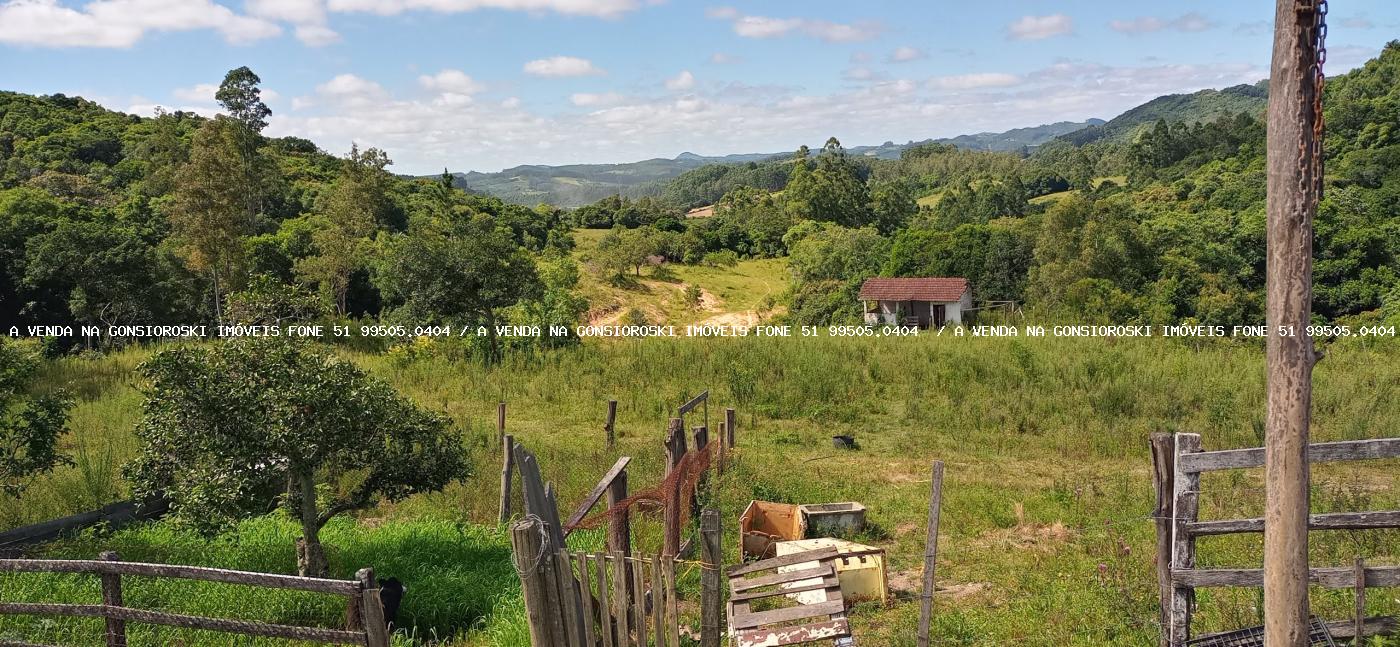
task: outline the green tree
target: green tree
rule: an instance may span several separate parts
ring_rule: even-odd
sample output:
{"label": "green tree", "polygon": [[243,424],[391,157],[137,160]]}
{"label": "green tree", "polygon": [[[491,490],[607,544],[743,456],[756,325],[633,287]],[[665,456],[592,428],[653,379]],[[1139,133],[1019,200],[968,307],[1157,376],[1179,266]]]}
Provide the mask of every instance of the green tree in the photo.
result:
{"label": "green tree", "polygon": [[196,132],[189,161],[179,174],[175,193],[168,209],[171,241],[190,269],[208,276],[211,282],[216,320],[222,324],[222,295],[224,286],[235,287],[243,261],[244,238],[252,232],[254,223],[247,209],[245,186],[241,179],[243,167],[238,141],[238,128],[232,120],[216,118],[207,122]]}
{"label": "green tree", "polygon": [[35,396],[25,393],[38,364],[35,354],[4,338],[0,338],[0,498],[19,498],[32,478],[71,461],[59,451],[58,440],[66,431],[67,410],[72,403],[62,396]]}
{"label": "green tree", "polygon": [[237,126],[231,129],[230,135],[236,146],[241,164],[238,175],[242,185],[244,207],[249,221],[253,221],[262,209],[265,190],[268,180],[265,176],[271,171],[258,151],[264,139],[260,133],[267,125],[266,118],[273,114],[261,99],[260,78],[245,65],[229,71],[216,92],[215,99],[225,110]]}
{"label": "green tree", "polygon": [[212,345],[162,351],[138,367],[145,381],[142,419],[136,429],[140,453],[127,470],[138,494],[165,493],[177,518],[211,533],[235,521],[265,512],[274,500],[302,524],[302,537],[297,541],[298,571],[302,576],[327,576],[328,566],[318,531],[336,515],[423,492],[436,491],[469,474],[463,449],[447,418],[419,408],[383,382],[366,375],[362,370],[306,343],[274,338],[241,338]]}
{"label": "green tree", "polygon": [[363,151],[354,145],[342,165],[341,172],[322,203],[318,226],[313,230],[312,241],[317,253],[296,261],[296,272],[301,278],[319,285],[339,315],[347,315],[347,296],[352,273],[363,266],[375,228],[378,213],[384,210],[391,179],[385,169],[391,163],[386,154],[374,147]]}
{"label": "green tree", "polygon": [[408,232],[388,238],[383,246],[375,280],[385,299],[390,300],[390,318],[415,324],[448,324],[485,327],[489,333],[491,358],[500,358],[500,349],[494,327],[501,321],[500,310],[540,294],[541,285],[533,257],[516,243],[509,228],[500,225],[489,215],[477,215],[470,217],[439,218],[423,216],[411,221]]}

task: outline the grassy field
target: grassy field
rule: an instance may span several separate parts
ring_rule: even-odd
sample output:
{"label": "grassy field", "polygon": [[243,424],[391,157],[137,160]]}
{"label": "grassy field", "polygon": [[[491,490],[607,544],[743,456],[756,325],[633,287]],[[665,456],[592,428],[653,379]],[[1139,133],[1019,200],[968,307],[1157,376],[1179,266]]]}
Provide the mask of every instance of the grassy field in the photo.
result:
{"label": "grassy field", "polygon": [[[864,645],[913,645],[930,460],[947,462],[935,633],[944,645],[1151,645],[1157,636],[1151,479],[1147,435],[1158,430],[1201,432],[1206,450],[1260,445],[1264,407],[1262,347],[1239,342],[1195,343],[1158,339],[1115,340],[923,337],[914,338],[662,339],[601,343],[489,367],[427,358],[410,363],[360,353],[346,355],[427,407],[445,411],[461,427],[477,468],[468,482],[341,521],[327,539],[337,576],[369,564],[410,583],[404,614],[415,619],[417,638],[452,637],[452,645],[525,645],[518,595],[501,532],[493,527],[497,495],[493,421],[496,401],[509,401],[509,430],[538,454],[546,478],[555,480],[565,509],[576,503],[619,454],[631,455],[634,490],[655,482],[663,470],[660,443],[669,413],[684,397],[709,387],[714,408],[739,409],[739,453],[714,486],[712,503],[723,512],[726,555],[734,560],[737,515],[751,498],[790,502],[861,501],[869,508],[870,527],[857,539],[887,548],[897,601],[889,609],[863,603],[851,615]],[[132,453],[129,431],[140,412],[130,370],[149,351],[129,351],[97,359],[61,359],[46,369],[45,385],[66,387],[79,398],[66,448],[89,458],[42,480],[4,523],[46,518],[124,494],[117,466]],[[1315,440],[1400,436],[1400,347],[1367,344],[1334,345],[1315,372]],[[112,547],[128,557],[288,572],[293,569],[292,528],[277,519],[253,520],[211,546],[164,523],[111,536],[90,535],[43,549],[47,554],[82,557]],[[1317,466],[1313,492],[1314,511],[1400,508],[1396,463]],[[153,587],[144,599],[164,608],[335,624],[337,609],[258,596],[237,605],[220,592],[196,595]],[[1377,564],[1400,564],[1400,532],[1314,533],[1314,563],[1344,566],[1357,553]],[[1261,515],[1262,472],[1209,474],[1203,486],[1202,519]],[[1259,621],[1258,591],[1215,589],[1200,593],[1198,630],[1234,628]],[[0,586],[2,599],[95,600],[96,585],[53,576]],[[1201,566],[1258,566],[1260,536],[1202,539]],[[88,621],[13,623],[0,626],[35,639],[70,639],[98,626]],[[1318,590],[1314,610],[1332,620],[1350,616],[1350,594]],[[618,450],[604,451],[601,428],[607,398],[619,399]],[[633,523],[640,550],[655,550],[661,541],[659,519]],[[1400,613],[1400,596],[1378,592],[1369,597],[1370,614]],[[855,434],[860,450],[834,450],[830,435]],[[570,537],[586,548],[598,544],[596,531]]]}
{"label": "grassy field", "polygon": [[[580,275],[579,293],[592,304],[588,319],[593,323],[615,323],[623,318],[628,309],[636,309],[649,323],[681,325],[691,324],[752,325],[780,311],[778,302],[789,281],[785,258],[741,260],[734,268],[720,268],[696,265],[668,264],[658,272],[658,268],[643,269],[643,275],[626,285],[619,286],[600,279],[585,266]],[[583,259],[609,230],[575,230],[575,257]],[[683,292],[692,285],[700,287],[702,296],[699,306],[686,303]]]}

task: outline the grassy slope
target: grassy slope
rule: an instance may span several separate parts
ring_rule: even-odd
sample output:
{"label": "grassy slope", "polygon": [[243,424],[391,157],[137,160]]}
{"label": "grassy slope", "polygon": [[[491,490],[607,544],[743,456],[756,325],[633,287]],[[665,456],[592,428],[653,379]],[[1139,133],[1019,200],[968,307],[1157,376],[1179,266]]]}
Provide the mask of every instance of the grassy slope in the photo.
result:
{"label": "grassy slope", "polygon": [[[654,269],[644,269],[642,277],[629,286],[616,286],[600,279],[584,267],[578,292],[590,302],[590,320],[594,323],[615,323],[628,307],[642,310],[649,322],[679,325],[699,323],[726,324],[753,324],[773,313],[773,304],[787,287],[786,259],[742,260],[733,268],[720,268],[674,264],[668,265],[664,274],[657,276]],[[576,257],[581,258],[594,248],[608,230],[575,230]],[[702,288],[703,299],[700,308],[688,306],[683,299],[683,291],[692,284]]]}
{"label": "grassy slope", "polygon": [[[1156,610],[1147,433],[1164,430],[1201,432],[1207,449],[1259,445],[1263,410],[1262,349],[1241,343],[1195,345],[1164,340],[1020,340],[922,337],[915,339],[647,340],[601,343],[491,369],[429,360],[403,366],[381,356],[350,356],[424,405],[444,410],[462,426],[478,465],[477,477],[464,485],[365,513],[373,521],[336,538],[342,571],[369,562],[381,569],[392,553],[353,547],[399,529],[445,522],[491,523],[495,513],[494,402],[510,401],[509,430],[538,453],[546,477],[557,482],[565,508],[577,501],[616,457],[600,447],[605,399],[619,399],[619,452],[633,456],[633,487],[655,482],[662,470],[659,442],[668,412],[687,395],[709,387],[715,407],[736,406],[740,412],[740,454],[714,486],[731,560],[736,516],[752,497],[790,502],[861,501],[869,507],[872,527],[858,539],[888,548],[898,601],[890,610],[863,604],[851,616],[863,644],[912,645],[929,460],[948,461],[939,571],[940,595],[935,628],[944,645],[1064,645],[1151,644]],[[1400,349],[1390,342],[1385,347],[1334,346],[1317,369],[1314,438],[1325,440],[1399,435]],[[124,369],[140,358],[135,352],[97,360],[64,359],[46,375],[50,383],[65,383],[84,399],[74,426],[82,443],[114,446],[114,459],[125,459],[126,433],[139,411]],[[1394,464],[1320,466],[1315,472],[1314,510],[1398,507]],[[201,548],[151,530],[151,538],[123,537],[120,550],[175,560],[290,570],[292,549],[284,536],[266,545],[276,558]],[[485,577],[469,585],[471,601],[506,596],[459,644],[519,645],[519,606],[502,580]],[[1220,474],[1205,480],[1202,519],[1262,514],[1261,473]],[[1400,564],[1400,533],[1316,533],[1312,547],[1317,564],[1344,564],[1359,551],[1378,563]],[[1236,627],[1257,620],[1255,592],[1215,590],[1201,594],[1199,629]],[[401,572],[418,573],[464,561],[495,574],[502,564],[499,553],[463,561],[453,544],[425,541]],[[1255,565],[1260,537],[1202,540],[1202,566]],[[1334,620],[1349,616],[1350,597],[1343,592],[1317,592],[1317,612]],[[445,618],[437,600],[413,590],[406,605],[426,617]],[[640,549],[653,551],[660,541],[658,522],[634,523]],[[42,501],[75,478],[70,467],[36,488],[32,498]],[[829,435],[855,433],[863,448],[852,453],[831,449]],[[1400,612],[1393,595],[1371,596],[1371,614]],[[476,617],[465,612],[455,620],[440,620],[439,634],[455,634]],[[68,585],[20,590],[70,599],[80,594]],[[65,556],[94,552],[100,541],[56,547]],[[596,545],[597,533],[582,533],[575,540]],[[199,601],[170,600],[178,609]]]}

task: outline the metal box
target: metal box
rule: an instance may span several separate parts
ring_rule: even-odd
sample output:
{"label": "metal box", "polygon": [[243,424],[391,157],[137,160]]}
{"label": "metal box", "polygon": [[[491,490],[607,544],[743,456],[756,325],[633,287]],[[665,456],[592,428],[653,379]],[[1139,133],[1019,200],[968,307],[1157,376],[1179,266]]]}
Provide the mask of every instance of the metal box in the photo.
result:
{"label": "metal box", "polygon": [[799,507],[806,524],[805,537],[850,536],[864,529],[866,508],[858,502],[838,502],[840,503],[804,504]]}

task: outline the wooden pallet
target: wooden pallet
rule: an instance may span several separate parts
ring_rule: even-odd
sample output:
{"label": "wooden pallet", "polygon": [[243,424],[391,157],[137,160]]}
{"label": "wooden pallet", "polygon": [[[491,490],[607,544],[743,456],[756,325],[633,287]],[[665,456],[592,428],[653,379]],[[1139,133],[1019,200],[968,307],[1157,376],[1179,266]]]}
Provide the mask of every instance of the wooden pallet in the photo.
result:
{"label": "wooden pallet", "polygon": [[[729,569],[729,626],[737,647],[776,647],[825,640],[836,640],[839,646],[853,647],[844,601],[835,568],[835,560],[840,556],[835,548],[823,548],[759,561]],[[813,590],[825,590],[825,601],[814,604],[798,604],[757,611],[750,609],[753,602]],[[802,564],[816,561],[817,567],[777,572],[779,568]]]}

